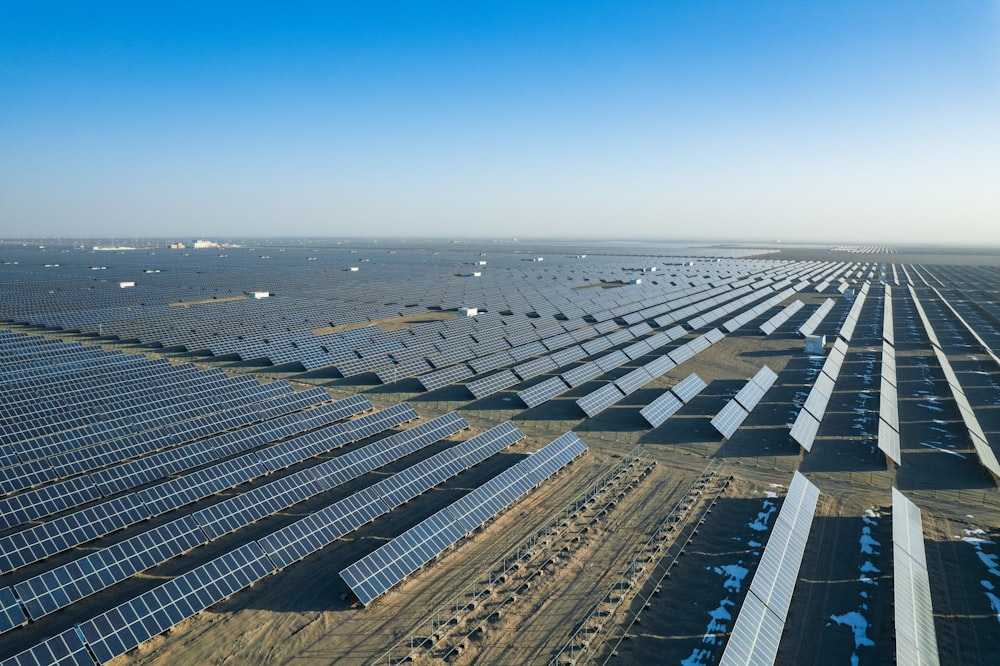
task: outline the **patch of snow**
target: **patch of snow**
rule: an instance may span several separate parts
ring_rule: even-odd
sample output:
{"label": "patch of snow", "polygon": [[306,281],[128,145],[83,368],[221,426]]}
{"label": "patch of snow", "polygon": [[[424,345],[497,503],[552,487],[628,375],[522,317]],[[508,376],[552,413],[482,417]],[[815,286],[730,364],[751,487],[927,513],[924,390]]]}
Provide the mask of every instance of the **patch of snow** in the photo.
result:
{"label": "patch of snow", "polygon": [[712,654],[711,651],[705,649],[695,648],[690,656],[680,662],[681,666],[706,666],[707,660],[711,659]]}
{"label": "patch of snow", "polygon": [[877,555],[880,553],[874,550],[874,546],[880,546],[881,544],[871,536],[871,528],[867,525],[862,528],[862,535],[859,540],[862,554]]}
{"label": "patch of snow", "polygon": [[765,497],[770,498],[777,498],[777,493],[772,491],[765,491]]}
{"label": "patch of snow", "polygon": [[855,648],[864,646],[873,647],[876,643],[867,637],[867,631],[869,624],[866,618],[860,613],[856,611],[852,611],[841,615],[832,615],[830,619],[842,626],[846,625],[850,627],[854,635],[855,644]]}
{"label": "patch of snow", "polygon": [[981,536],[986,535],[986,531],[980,528],[975,529],[964,529],[965,534],[968,536],[977,535]]}
{"label": "patch of snow", "polygon": [[987,592],[986,595],[989,600],[994,613],[1000,623],[1000,600],[997,596],[990,592]]}
{"label": "patch of snow", "polygon": [[881,573],[880,569],[876,568],[874,564],[870,560],[866,560],[864,564],[858,569],[864,573]]}
{"label": "patch of snow", "polygon": [[958,457],[962,459],[966,459],[966,456],[950,450],[936,446],[932,444],[923,442],[919,442],[920,445],[929,448]]}
{"label": "patch of snow", "polygon": [[768,485],[772,488],[784,488],[783,484],[771,483]]}
{"label": "patch of snow", "polygon": [[752,548],[759,548],[762,544],[754,540],[749,540],[751,541],[748,541],[747,545]]}
{"label": "patch of snow", "polygon": [[981,586],[988,590],[992,590],[996,588],[995,587],[990,581],[983,579],[985,580],[980,580],[980,582]]}
{"label": "patch of snow", "polygon": [[724,585],[725,589],[736,593],[740,592],[741,582],[748,573],[748,569],[738,564],[733,564],[720,567],[715,567],[714,571],[719,574],[727,576]]}

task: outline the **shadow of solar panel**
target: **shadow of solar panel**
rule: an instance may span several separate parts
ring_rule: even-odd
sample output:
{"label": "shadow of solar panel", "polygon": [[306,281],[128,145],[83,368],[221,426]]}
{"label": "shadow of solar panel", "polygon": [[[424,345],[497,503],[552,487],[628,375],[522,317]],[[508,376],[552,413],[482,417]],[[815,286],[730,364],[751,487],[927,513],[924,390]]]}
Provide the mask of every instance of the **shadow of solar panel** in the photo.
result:
{"label": "shadow of solar panel", "polygon": [[578,399],[576,403],[580,408],[588,417],[592,417],[624,398],[625,396],[613,383],[607,383],[588,394]]}
{"label": "shadow of solar panel", "polygon": [[748,416],[748,412],[734,400],[730,400],[711,421],[711,425],[725,438],[729,439]]}
{"label": "shadow of solar panel", "polygon": [[689,402],[708,385],[697,374],[693,373],[670,389],[683,403]]}
{"label": "shadow of solar panel", "polygon": [[187,516],[157,527],[131,538],[95,552],[16,584],[14,588],[34,621],[66,606],[207,542],[207,538],[192,517]]}
{"label": "shadow of solar panel", "polygon": [[509,370],[504,370],[487,377],[467,383],[466,386],[476,399],[480,399],[515,385],[521,381],[514,373]]}
{"label": "shadow of solar panel", "polygon": [[136,647],[144,642],[274,572],[274,567],[256,543],[251,543],[232,551],[79,625],[79,629],[99,663],[104,663]]}
{"label": "shadow of solar panel", "polygon": [[810,451],[817,433],[819,425],[819,421],[815,418],[806,410],[801,409],[795,421],[790,429],[790,435],[805,451]]}
{"label": "shadow of solar panel", "polygon": [[566,391],[570,388],[560,377],[556,376],[547,379],[533,386],[518,392],[518,396],[525,404],[529,409],[537,406]]}

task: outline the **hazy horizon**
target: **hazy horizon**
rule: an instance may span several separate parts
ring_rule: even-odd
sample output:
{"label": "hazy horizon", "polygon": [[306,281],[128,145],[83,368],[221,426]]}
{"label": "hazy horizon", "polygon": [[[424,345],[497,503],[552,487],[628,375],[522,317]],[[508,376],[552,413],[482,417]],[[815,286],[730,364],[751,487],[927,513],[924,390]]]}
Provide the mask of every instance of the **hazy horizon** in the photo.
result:
{"label": "hazy horizon", "polygon": [[0,9],[0,235],[8,237],[370,237],[652,239],[716,242],[814,242],[1000,246],[1000,4],[992,0],[967,2],[774,2],[641,3],[414,3],[270,5],[4,3]]}

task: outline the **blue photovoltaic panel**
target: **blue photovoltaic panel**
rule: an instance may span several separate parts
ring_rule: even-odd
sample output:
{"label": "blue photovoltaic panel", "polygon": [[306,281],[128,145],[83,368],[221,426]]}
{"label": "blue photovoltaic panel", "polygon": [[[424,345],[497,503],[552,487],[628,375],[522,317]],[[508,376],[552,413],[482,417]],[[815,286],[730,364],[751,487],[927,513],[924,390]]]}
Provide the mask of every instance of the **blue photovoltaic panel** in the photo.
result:
{"label": "blue photovoltaic panel", "polygon": [[431,391],[442,387],[468,378],[473,375],[473,371],[465,364],[458,364],[450,367],[418,377],[418,378],[425,391]]}
{"label": "blue photovoltaic panel", "polygon": [[639,367],[614,381],[614,384],[626,395],[633,393],[652,381],[654,379],[643,367]]}
{"label": "blue photovoltaic panel", "polygon": [[708,385],[704,382],[697,374],[693,373],[670,389],[683,403],[689,402]]}
{"label": "blue photovoltaic panel", "polygon": [[119,543],[100,550],[16,584],[15,589],[31,616],[35,620],[143,571],[207,542],[206,536],[189,515],[171,522],[157,527]]}
{"label": "blue photovoltaic panel", "polygon": [[605,373],[594,362],[588,362],[564,372],[561,376],[566,383],[572,388],[579,386],[588,381]]}
{"label": "blue photovoltaic panel", "polygon": [[612,383],[607,383],[588,394],[578,399],[576,403],[586,414],[588,417],[592,417],[614,404],[626,396]]}
{"label": "blue photovoltaic panel", "polygon": [[105,663],[213,605],[275,571],[274,567],[256,543],[251,542],[163,584],[79,625],[79,629],[100,663]]}
{"label": "blue photovoltaic panel", "polygon": [[806,410],[802,409],[799,413],[790,430],[790,435],[805,451],[810,451],[817,433],[819,425],[819,421],[815,418]]}
{"label": "blue photovoltaic panel", "polygon": [[462,498],[427,518],[415,526],[340,572],[342,578],[362,603],[366,606],[501,511],[585,451],[586,447],[573,432],[565,434],[528,458],[523,460]]}
{"label": "blue photovoltaic panel", "polygon": [[150,513],[136,494],[129,494],[32,527],[0,538],[0,573],[6,573],[59,552],[69,549],[150,517]]}
{"label": "blue photovoltaic panel", "polygon": [[518,392],[518,397],[530,408],[537,406],[566,391],[570,388],[559,376],[549,378],[538,384]]}
{"label": "blue photovoltaic panel", "polygon": [[466,386],[476,399],[480,399],[515,385],[521,381],[514,373],[509,370],[504,370],[487,377],[467,383]]}
{"label": "blue photovoltaic panel", "polygon": [[667,355],[663,355],[648,362],[642,366],[654,379],[659,377],[675,367],[677,366]]}
{"label": "blue photovoltaic panel", "polygon": [[27,622],[27,618],[21,605],[15,597],[10,587],[0,588],[0,633],[5,632],[15,627],[21,626]]}
{"label": "blue photovoltaic panel", "polygon": [[752,411],[763,397],[766,390],[750,379],[734,396],[734,400],[748,412]]}
{"label": "blue photovoltaic panel", "polygon": [[670,391],[665,392],[644,408],[640,410],[640,415],[654,428],[658,427],[683,406],[683,403],[675,396]]}
{"label": "blue photovoltaic panel", "polygon": [[749,413],[735,400],[730,400],[718,413],[711,421],[711,425],[725,438],[730,438],[747,417]]}
{"label": "blue photovoltaic panel", "polygon": [[94,666],[94,661],[79,634],[75,628],[70,628],[54,636],[45,639],[33,647],[28,649],[0,662],[0,666]]}
{"label": "blue photovoltaic panel", "polygon": [[101,494],[88,476],[82,476],[45,486],[0,500],[0,529],[14,527],[41,517],[47,516],[101,497]]}

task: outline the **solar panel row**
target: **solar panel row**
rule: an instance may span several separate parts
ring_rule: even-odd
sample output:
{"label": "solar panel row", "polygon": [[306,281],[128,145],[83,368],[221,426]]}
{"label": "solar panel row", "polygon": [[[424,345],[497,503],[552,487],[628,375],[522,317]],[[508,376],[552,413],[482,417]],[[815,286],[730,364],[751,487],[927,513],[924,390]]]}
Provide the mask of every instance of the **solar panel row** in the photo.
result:
{"label": "solar panel row", "polygon": [[[748,594],[734,625],[720,662],[722,666],[774,663],[808,537],[813,521],[819,490],[802,475],[796,471],[750,586]],[[744,619],[744,608],[748,612]]]}
{"label": "solar panel row", "polygon": [[478,528],[584,452],[586,447],[573,432],[569,432],[476,489],[464,497],[427,518],[412,528],[340,572],[341,577],[363,604],[367,605],[460,540]]}
{"label": "solar panel row", "polygon": [[932,665],[939,663],[938,647],[936,638],[933,607],[927,568],[920,509],[893,486],[892,491],[892,515],[894,562],[894,607],[896,634],[896,663]]}

